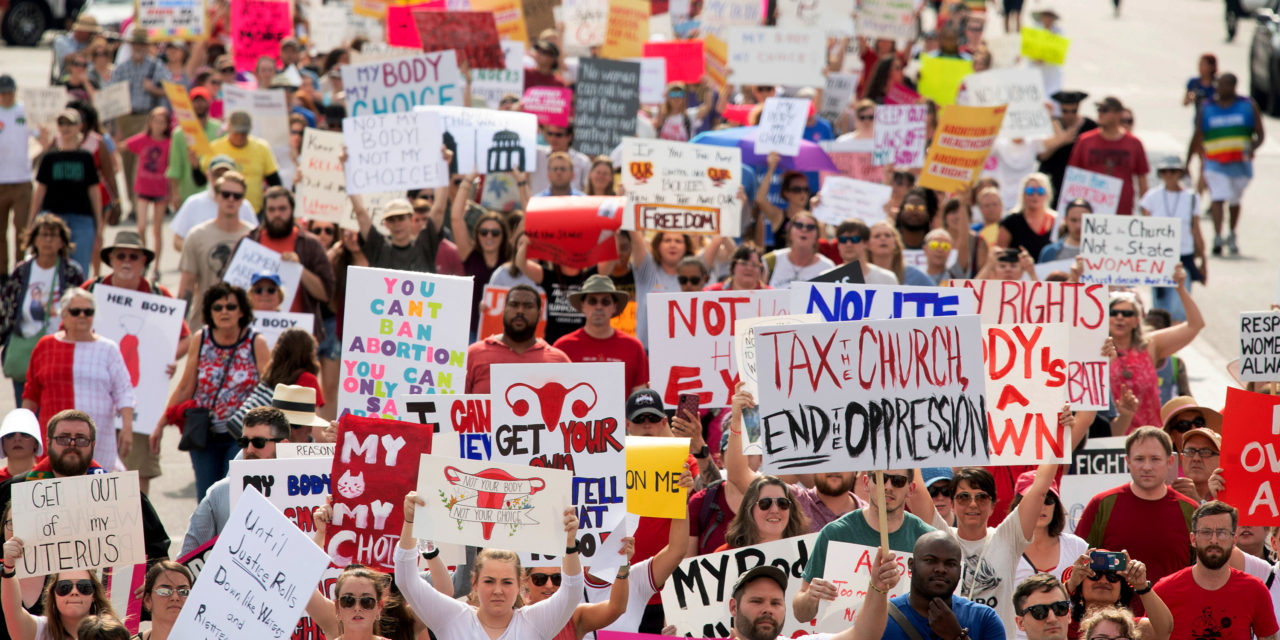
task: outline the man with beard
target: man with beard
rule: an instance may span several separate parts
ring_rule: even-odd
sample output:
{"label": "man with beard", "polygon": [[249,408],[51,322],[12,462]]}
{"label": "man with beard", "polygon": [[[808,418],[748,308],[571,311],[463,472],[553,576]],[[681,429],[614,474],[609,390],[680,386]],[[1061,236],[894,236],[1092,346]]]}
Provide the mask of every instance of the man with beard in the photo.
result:
{"label": "man with beard", "polygon": [[[887,594],[893,585],[882,588],[871,584],[866,600],[855,621],[851,640],[908,640],[913,637],[946,640],[1004,640],[1007,633],[994,609],[953,594],[960,580],[962,550],[955,538],[946,531],[932,531],[920,537],[912,548],[913,557],[908,560],[908,571],[911,575],[910,591],[903,595],[888,599]],[[906,632],[906,625],[910,625],[915,633]],[[881,559],[879,566],[890,561]]]}
{"label": "man with beard", "polygon": [[541,316],[541,299],[536,289],[526,284],[519,284],[512,287],[506,297],[503,312],[503,333],[486,338],[469,346],[467,358],[466,387],[465,394],[490,393],[490,368],[492,364],[513,363],[567,363],[571,361],[564,352],[550,345],[544,340],[534,335]]}
{"label": "man with beard", "polygon": [[255,227],[239,219],[239,210],[246,197],[247,184],[244,176],[235,171],[227,171],[216,181],[217,210],[216,217],[198,225],[187,235],[180,258],[180,279],[178,297],[188,301],[188,324],[192,330],[204,327],[202,299],[203,293],[220,280],[230,260],[232,247]]}
{"label": "man with beard", "polygon": [[317,237],[297,224],[294,217],[295,200],[291,192],[280,186],[272,186],[265,192],[263,209],[260,214],[261,226],[251,231],[236,244],[237,251],[246,238],[280,254],[282,262],[301,263],[302,269],[299,289],[294,295],[290,308],[281,311],[308,313],[313,315],[313,334],[318,344],[325,339],[321,311],[332,295],[335,284],[335,275],[324,246]]}
{"label": "man with beard", "polygon": [[937,198],[932,190],[919,187],[910,189],[904,198],[895,220],[895,226],[902,238],[904,248],[910,250],[922,250],[925,245],[925,236],[933,227],[938,208]]}
{"label": "man with beard", "polygon": [[1201,505],[1193,514],[1190,538],[1197,561],[1191,566],[1164,577],[1154,587],[1158,596],[1167,604],[1174,617],[1172,640],[1191,640],[1195,638],[1214,638],[1218,640],[1248,640],[1252,635],[1261,640],[1275,640],[1279,628],[1268,590],[1258,579],[1227,564],[1232,553],[1238,513],[1234,507],[1216,500]]}
{"label": "man with beard", "polygon": [[575,362],[622,362],[625,368],[625,390],[630,393],[646,387],[648,382],[648,361],[642,344],[634,336],[614,329],[610,321],[621,314],[630,298],[627,293],[617,290],[611,278],[607,275],[597,274],[589,277],[578,291],[568,294],[569,302],[572,307],[586,316],[586,324],[557,340],[554,346],[563,351]]}
{"label": "man with beard", "polygon": [[[198,158],[188,152],[187,138],[180,125],[175,125],[172,132],[170,145],[169,162],[165,174],[170,186],[170,208],[177,211],[186,199],[202,190],[193,173],[193,167],[198,165]],[[207,140],[215,140],[220,134],[222,124],[220,120],[209,117],[213,94],[208,87],[196,86],[190,90],[189,97],[193,112]]]}
{"label": "man with beard", "polygon": [[[238,441],[245,460],[276,459],[276,444],[289,441],[291,427],[288,418],[280,409],[269,406],[260,406],[248,411],[244,417],[242,434]],[[228,519],[231,511],[230,496],[231,477],[227,476],[211,485],[196,509],[191,515],[179,557],[184,556],[220,534]]]}
{"label": "man with beard", "polygon": [[[785,618],[785,593],[788,577],[786,572],[773,565],[758,566],[739,575],[734,584],[729,606],[733,626],[731,637],[743,640],[776,640],[787,637],[781,633]],[[836,634],[818,634],[793,636],[798,640],[854,640],[856,628],[851,627]],[[881,572],[881,581],[891,575],[885,592],[897,582],[897,570],[894,566],[892,571]]]}

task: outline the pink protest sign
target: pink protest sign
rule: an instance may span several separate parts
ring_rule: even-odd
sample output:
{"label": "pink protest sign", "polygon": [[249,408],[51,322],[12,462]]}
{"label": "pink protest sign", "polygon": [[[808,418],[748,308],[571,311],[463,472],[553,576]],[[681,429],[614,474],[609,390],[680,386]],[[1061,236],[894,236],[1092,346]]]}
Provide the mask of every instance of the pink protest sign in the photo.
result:
{"label": "pink protest sign", "polygon": [[904,105],[919,104],[921,96],[918,93],[900,83],[896,83],[887,90],[885,97],[885,104],[890,105]]}
{"label": "pink protest sign", "polygon": [[235,66],[238,71],[252,71],[258,59],[264,55],[276,61],[279,55],[280,42],[292,34],[293,27],[291,7],[292,3],[279,0],[231,0],[231,27]]}
{"label": "pink protest sign", "polygon": [[572,114],[572,99],[573,93],[571,89],[558,87],[531,87],[525,92],[522,102],[523,112],[536,114],[540,125],[548,125],[560,127],[567,127]]}
{"label": "pink protest sign", "polygon": [[645,42],[643,48],[643,56],[647,58],[664,58],[666,62],[666,79],[668,83],[675,82],[696,83],[700,81],[704,72],[704,60],[703,43],[700,39],[689,41],[657,42]]}
{"label": "pink protest sign", "polygon": [[416,11],[443,11],[446,7],[444,0],[432,0],[432,1],[408,5],[388,5],[386,17],[386,39],[388,44],[394,46],[422,49],[422,43],[412,13]]}

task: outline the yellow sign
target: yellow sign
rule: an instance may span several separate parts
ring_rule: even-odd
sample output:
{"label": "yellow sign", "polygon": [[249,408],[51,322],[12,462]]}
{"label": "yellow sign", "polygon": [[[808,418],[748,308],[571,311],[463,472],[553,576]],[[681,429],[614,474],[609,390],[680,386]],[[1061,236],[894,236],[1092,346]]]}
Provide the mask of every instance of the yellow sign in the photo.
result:
{"label": "yellow sign", "polygon": [[954,104],[960,87],[965,77],[973,73],[972,61],[956,58],[933,56],[921,56],[920,82],[918,88],[919,94],[929,98],[941,106]]}
{"label": "yellow sign", "polygon": [[688,438],[628,436],[625,442],[626,455],[627,501],[627,511],[635,515],[662,518],[685,518],[687,513],[687,497],[684,489],[678,483],[685,470],[685,463],[688,458],[690,442]]}
{"label": "yellow sign", "polygon": [[204,157],[210,154],[211,149],[203,127],[196,117],[187,92],[183,86],[169,82],[164,82],[163,84],[166,95],[173,109],[180,127],[187,138],[188,147],[196,152],[198,156]]}
{"label": "yellow sign", "polygon": [[1007,105],[979,107],[956,105],[950,105],[940,110],[938,126],[926,157],[924,169],[918,181],[918,186],[948,192],[953,192],[967,188],[977,177],[983,166],[1002,125]]}
{"label": "yellow sign", "polygon": [[1021,55],[1029,59],[1042,61],[1054,65],[1063,65],[1070,43],[1069,39],[1044,29],[1034,27],[1024,26],[1021,30]]}
{"label": "yellow sign", "polygon": [[524,42],[528,44],[528,33],[521,2],[517,0],[471,0],[470,7],[472,11],[487,11],[493,14],[500,39]]}
{"label": "yellow sign", "polygon": [[610,324],[615,329],[636,336],[637,308],[635,299],[628,301],[621,314],[611,319]]}
{"label": "yellow sign", "polygon": [[617,59],[643,57],[643,43],[649,39],[649,28],[650,8],[648,0],[610,0],[606,35],[606,39],[601,51],[601,57]]}
{"label": "yellow sign", "polygon": [[717,36],[708,34],[704,39],[705,72],[716,86],[723,86],[726,80],[727,60],[727,44]]}

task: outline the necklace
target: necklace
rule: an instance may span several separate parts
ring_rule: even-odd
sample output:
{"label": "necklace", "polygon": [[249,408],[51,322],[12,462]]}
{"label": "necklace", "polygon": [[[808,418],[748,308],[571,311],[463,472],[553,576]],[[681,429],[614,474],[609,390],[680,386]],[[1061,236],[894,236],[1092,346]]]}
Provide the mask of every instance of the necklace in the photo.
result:
{"label": "necklace", "polygon": [[[1180,200],[1183,192],[1181,190],[1177,191],[1169,191],[1167,188],[1162,194],[1162,199],[1165,205],[1167,215],[1174,217],[1180,204]],[[1170,204],[1168,196],[1171,194],[1174,196],[1172,205]]]}

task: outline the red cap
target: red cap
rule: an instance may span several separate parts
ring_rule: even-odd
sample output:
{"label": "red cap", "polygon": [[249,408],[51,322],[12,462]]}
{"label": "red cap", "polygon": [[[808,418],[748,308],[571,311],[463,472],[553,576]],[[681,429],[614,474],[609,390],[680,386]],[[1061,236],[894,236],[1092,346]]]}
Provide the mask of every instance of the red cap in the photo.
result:
{"label": "red cap", "polygon": [[[1033,484],[1035,480],[1036,470],[1028,470],[1017,477],[1015,485],[1015,494],[1020,496],[1024,494]],[[1059,491],[1056,477],[1049,488],[1049,492],[1061,501],[1061,497]]]}
{"label": "red cap", "polygon": [[204,99],[208,102],[212,102],[211,92],[205,87],[200,86],[192,89],[189,94],[189,98],[193,100],[199,97]]}

